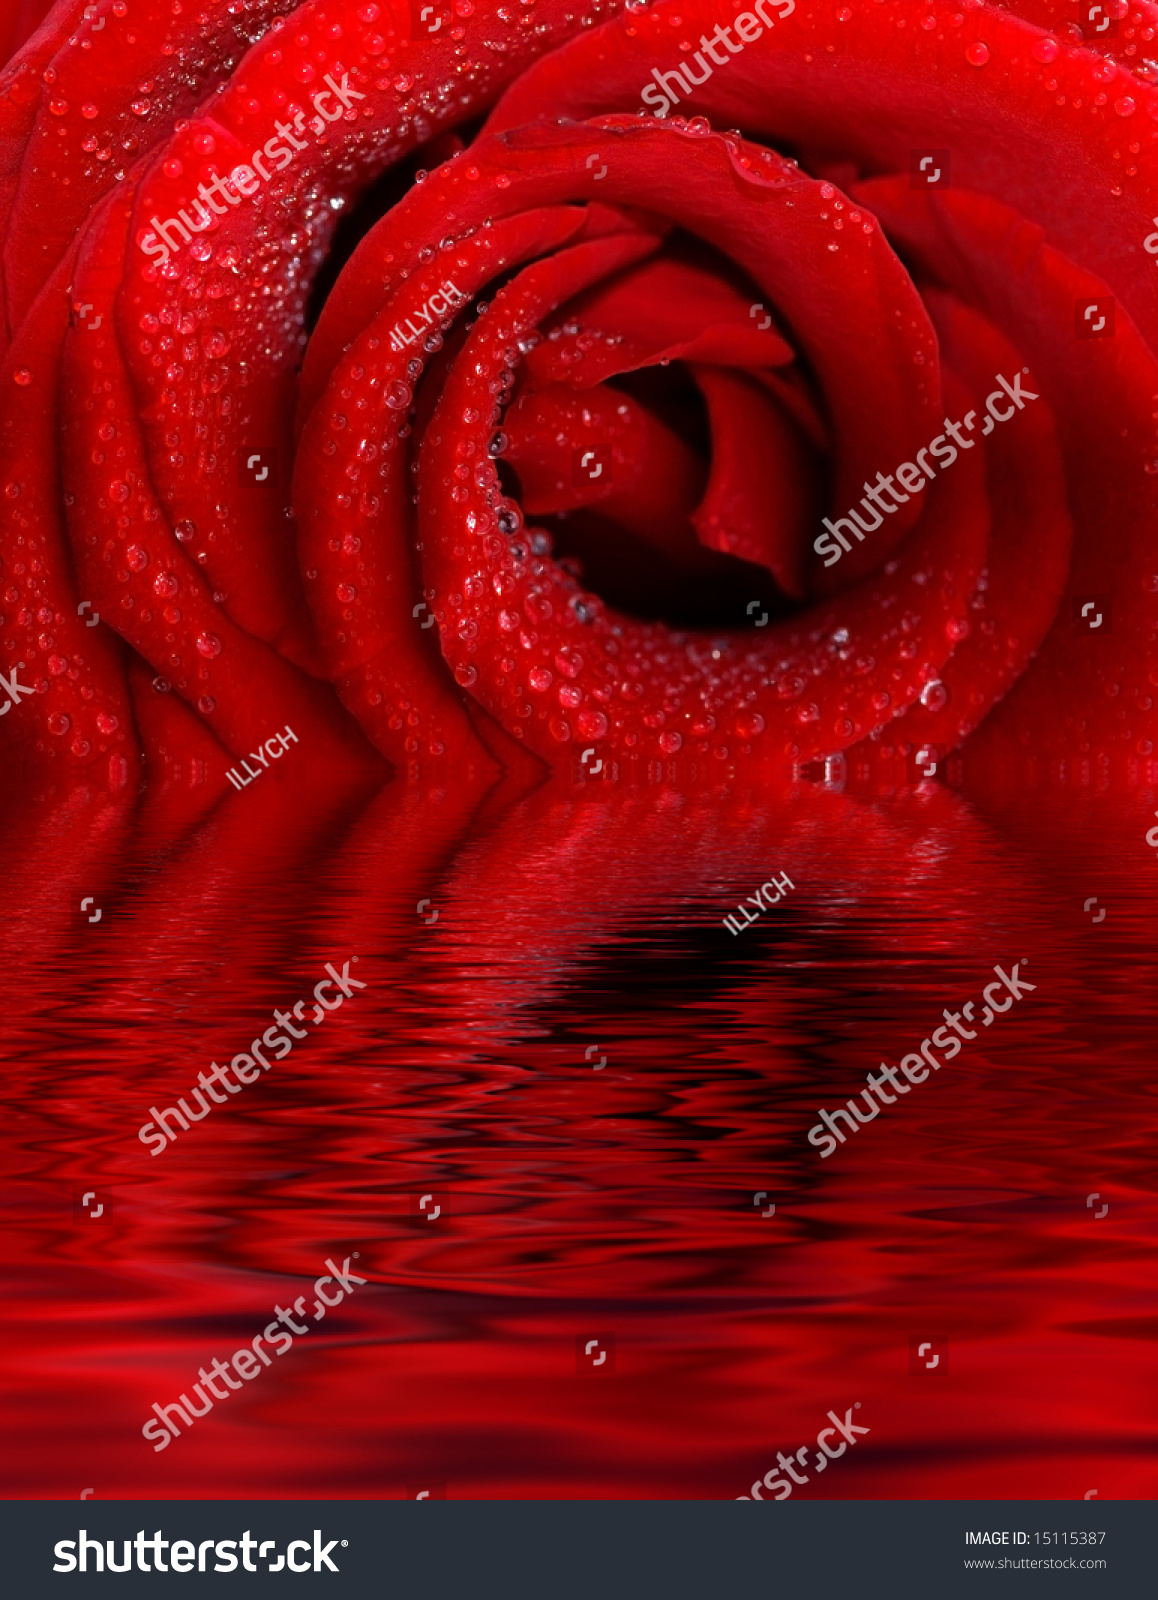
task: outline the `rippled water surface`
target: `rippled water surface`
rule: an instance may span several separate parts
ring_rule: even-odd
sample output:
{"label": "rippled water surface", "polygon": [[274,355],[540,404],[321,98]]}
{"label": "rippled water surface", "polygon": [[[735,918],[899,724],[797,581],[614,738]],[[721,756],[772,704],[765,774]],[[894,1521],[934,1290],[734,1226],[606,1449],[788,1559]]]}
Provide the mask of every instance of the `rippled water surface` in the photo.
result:
{"label": "rippled water surface", "polygon": [[[873,801],[803,784],[775,798],[553,787],[519,800],[462,785],[321,798],[272,773],[206,817],[87,801],[9,814],[5,862],[5,1494],[68,1497],[354,1497],[735,1497],[848,1408],[869,1433],[794,1492],[798,1497],[1141,1497],[1154,1493],[1154,888],[1153,797],[964,798],[934,786]],[[822,1160],[807,1130],[907,1051],[1014,962],[1036,986],[956,1057]],[[154,1156],[137,1130],[304,999],[294,1051]],[[309,1330],[158,1454],[141,1426],[302,1297]],[[721,921],[775,872],[795,886],[737,937]],[[362,989],[314,1024],[313,985],[354,957]],[[366,1283],[317,1319],[314,1280],[347,1257]],[[938,1366],[910,1371],[910,1342],[930,1344]],[[90,895],[101,922],[78,915]]]}

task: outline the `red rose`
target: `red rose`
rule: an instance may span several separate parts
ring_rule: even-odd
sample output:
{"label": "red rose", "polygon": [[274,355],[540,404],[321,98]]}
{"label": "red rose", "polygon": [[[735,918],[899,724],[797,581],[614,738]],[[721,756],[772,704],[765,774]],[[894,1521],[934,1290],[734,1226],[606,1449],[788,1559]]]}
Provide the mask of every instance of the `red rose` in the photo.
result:
{"label": "red rose", "polygon": [[[582,32],[556,0],[519,14],[462,0],[405,16],[384,6],[303,4],[250,41],[226,5],[146,23],[104,1],[59,9],[6,72],[4,306],[11,338],[3,384],[2,668],[15,688],[3,728],[32,772],[129,782],[141,757],[222,776],[287,724],[325,762],[468,760],[574,760],[576,742],[612,770],[671,759],[693,774],[899,753],[927,768],[966,739],[980,760],[1023,748],[1051,764],[1076,754],[1128,765],[1151,752],[1150,600],[1143,544],[1157,486],[1152,328],[1155,96],[1145,62],[1149,6],[1099,44],[1040,0],[1024,19],[986,5],[804,9],[769,0],[723,24],[715,4],[660,4]],[[430,146],[430,172],[379,217],[345,265],[327,263],[338,218],[389,165],[489,106],[506,89],[481,134]],[[310,288],[323,270],[336,280],[306,344]]]}

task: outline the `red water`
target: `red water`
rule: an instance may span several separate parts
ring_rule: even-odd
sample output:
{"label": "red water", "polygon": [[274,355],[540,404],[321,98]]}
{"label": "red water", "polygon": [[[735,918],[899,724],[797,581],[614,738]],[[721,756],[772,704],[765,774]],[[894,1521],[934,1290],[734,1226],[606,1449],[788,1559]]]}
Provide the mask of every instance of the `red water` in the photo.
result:
{"label": "red water", "polygon": [[[796,1497],[1143,1497],[1154,1493],[1154,901],[1153,796],[1065,795],[967,799],[938,787],[872,801],[803,784],[781,797],[555,787],[523,799],[454,788],[324,796],[273,771],[202,819],[79,797],[69,807],[10,810],[5,828],[4,1042],[5,1367],[3,1493],[31,1497],[391,1497],[442,1484],[448,1497],[734,1497],[848,1408],[869,1432]],[[823,1160],[805,1138],[819,1107],[841,1104],[991,980],[1018,960],[1037,987],[945,1067]],[[154,1157],[136,1135],[152,1104],[172,1105],[214,1061],[225,1062],[354,954],[361,990],[261,1077]],[[215,1357],[225,1360],[354,1251],[366,1284],[159,1454],[140,1433],[154,1402],[173,1402]],[[721,921],[776,871],[796,887],[737,938]],[[576,1340],[615,1338],[614,1365],[577,1373]],[[937,1340],[939,1368],[909,1375],[909,1340]],[[97,926],[74,915],[84,895],[102,910]],[[424,1192],[438,1217],[410,1214]]]}

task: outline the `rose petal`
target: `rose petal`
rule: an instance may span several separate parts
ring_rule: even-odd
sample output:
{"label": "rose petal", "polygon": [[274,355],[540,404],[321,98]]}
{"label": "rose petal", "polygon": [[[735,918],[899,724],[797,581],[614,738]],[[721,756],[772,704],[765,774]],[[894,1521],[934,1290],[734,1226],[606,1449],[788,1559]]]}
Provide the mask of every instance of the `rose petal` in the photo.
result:
{"label": "rose petal", "polygon": [[802,598],[805,557],[820,511],[820,482],[818,463],[782,410],[751,382],[726,370],[697,366],[695,376],[708,405],[712,435],[712,469],[707,492],[693,519],[703,544],[768,568],[786,594]]}

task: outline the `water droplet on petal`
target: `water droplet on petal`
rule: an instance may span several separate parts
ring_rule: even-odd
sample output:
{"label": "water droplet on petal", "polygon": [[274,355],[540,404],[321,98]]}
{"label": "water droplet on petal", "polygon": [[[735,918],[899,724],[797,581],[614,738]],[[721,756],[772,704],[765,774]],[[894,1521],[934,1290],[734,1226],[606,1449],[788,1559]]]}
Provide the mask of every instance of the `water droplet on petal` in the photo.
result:
{"label": "water droplet on petal", "polygon": [[933,680],[925,684],[920,694],[920,702],[928,711],[935,712],[941,710],[947,703],[949,699],[949,692],[940,680]]}
{"label": "water droplet on petal", "polygon": [[1045,37],[1035,41],[1031,48],[1031,53],[1037,61],[1043,64],[1051,63],[1057,58],[1060,48],[1058,41],[1050,37]]}
{"label": "water droplet on petal", "polygon": [[226,355],[231,347],[231,337],[222,329],[214,327],[203,330],[200,337],[201,349],[205,356],[211,359],[218,359]]}
{"label": "water droplet on petal", "polygon": [[967,61],[975,67],[982,67],[987,63],[990,57],[989,47],[981,41],[976,41],[967,46],[965,53]]}
{"label": "water droplet on petal", "polygon": [[[599,739],[606,735],[609,725],[607,717],[599,712],[591,710],[585,710],[577,717],[577,724],[580,735],[585,738],[592,739]],[[679,735],[671,736],[678,739]]]}
{"label": "water droplet on petal", "polygon": [[212,659],[220,655],[223,647],[220,639],[212,633],[202,632],[196,637],[195,646],[199,654],[208,659]]}

